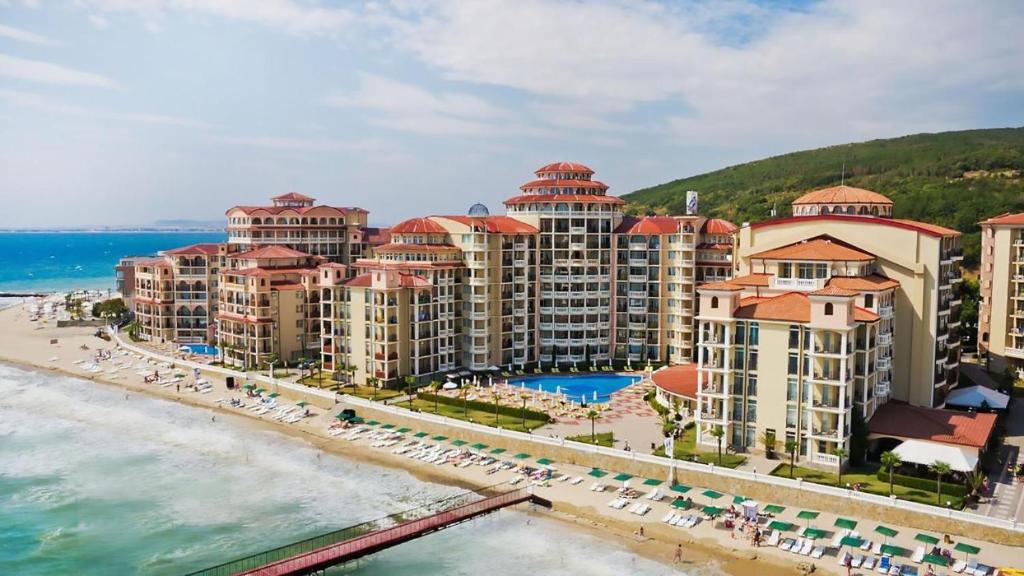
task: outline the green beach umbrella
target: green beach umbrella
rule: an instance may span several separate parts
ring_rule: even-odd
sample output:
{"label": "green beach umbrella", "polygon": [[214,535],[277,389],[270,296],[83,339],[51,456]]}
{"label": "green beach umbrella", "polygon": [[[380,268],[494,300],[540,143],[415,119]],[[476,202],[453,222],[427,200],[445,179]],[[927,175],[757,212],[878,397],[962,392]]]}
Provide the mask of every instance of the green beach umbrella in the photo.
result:
{"label": "green beach umbrella", "polygon": [[712,517],[720,515],[724,509],[709,505],[702,508],[702,512]]}
{"label": "green beach umbrella", "polygon": [[427,432],[426,432],[418,432],[412,436],[419,438],[423,438],[429,435],[428,434]]}
{"label": "green beach umbrella", "polygon": [[451,444],[457,447],[460,447],[468,443],[464,440],[458,439],[451,441]]}
{"label": "green beach umbrella", "polygon": [[858,548],[865,542],[861,539],[856,537],[850,536],[846,536],[841,539],[840,544],[857,548]]}
{"label": "green beach umbrella", "polygon": [[842,518],[837,518],[834,524],[835,527],[852,530],[857,526],[858,522],[850,519]]}
{"label": "green beach umbrella", "polygon": [[705,490],[702,494],[706,497],[713,499],[717,499],[721,497],[723,495],[720,493],[716,492],[712,490]]}
{"label": "green beach umbrella", "polygon": [[394,425],[392,424],[385,424],[380,428],[389,430],[394,428]]}
{"label": "green beach umbrella", "polygon": [[248,390],[252,390],[256,388],[256,386],[252,384],[247,384],[242,388]]}
{"label": "green beach umbrella", "polygon": [[644,480],[643,484],[649,486],[658,486],[662,484],[662,481],[657,479],[656,479],[649,478]]}
{"label": "green beach umbrella", "polygon": [[495,448],[490,451],[491,454],[498,455],[502,454],[502,453],[506,452],[506,449],[502,448]]}
{"label": "green beach umbrella", "polygon": [[336,419],[341,420],[349,420],[351,415],[343,413],[339,413],[337,414],[336,415]]}
{"label": "green beach umbrella", "polygon": [[481,443],[475,443],[470,447],[477,450],[481,450],[485,449],[489,446],[488,445]]}
{"label": "green beach umbrella", "polygon": [[514,455],[515,460],[516,459],[520,459],[520,460],[529,458],[530,456],[529,454],[525,453],[518,453]]}
{"label": "green beach umbrella", "polygon": [[774,520],[768,524],[768,528],[775,530],[788,531],[793,529],[793,524],[784,521],[778,520]]}
{"label": "green beach umbrella", "polygon": [[825,530],[814,528],[806,528],[803,533],[803,536],[815,540],[820,538],[824,538],[827,534]]}
{"label": "green beach umbrella", "polygon": [[601,478],[607,475],[609,473],[598,468],[594,468],[587,474],[596,478]]}
{"label": "green beach umbrella", "polygon": [[778,514],[782,513],[785,509],[785,507],[778,505],[771,504],[764,507],[764,512],[772,514]]}
{"label": "green beach umbrella", "polygon": [[956,544],[954,548],[955,551],[963,552],[969,555],[976,554],[980,552],[980,548],[966,543],[961,542]]}
{"label": "green beach umbrella", "polygon": [[437,435],[432,437],[432,440],[440,442],[448,439],[448,437],[443,435]]}
{"label": "green beach umbrella", "polygon": [[741,496],[734,496],[733,499],[733,504],[739,505],[748,500],[746,499],[748,498]]}
{"label": "green beach umbrella", "polygon": [[271,398],[275,398],[280,396],[280,394],[276,392],[269,394],[270,399]]}
{"label": "green beach umbrella", "polygon": [[367,425],[374,426],[375,426],[381,423],[380,422],[375,420],[370,420],[366,422]]}
{"label": "green beach umbrella", "polygon": [[875,532],[880,534],[884,536],[887,542],[887,537],[893,537],[897,535],[898,531],[889,527],[882,525],[878,525],[874,530]]}
{"label": "green beach umbrella", "polygon": [[933,545],[938,543],[939,539],[935,537],[922,533],[918,533],[914,539],[920,542]]}
{"label": "green beach umbrella", "polygon": [[820,513],[815,511],[804,510],[798,513],[797,516],[798,519],[803,519],[807,521],[807,525],[809,526],[809,521],[818,517]]}
{"label": "green beach umbrella", "polygon": [[682,484],[673,484],[670,488],[670,490],[675,492],[684,493],[688,492],[693,488]]}
{"label": "green beach umbrella", "polygon": [[258,388],[253,392],[256,394],[261,394],[266,391],[266,390],[262,388]]}
{"label": "green beach umbrella", "polygon": [[624,473],[620,473],[614,477],[613,480],[618,481],[626,481],[631,479],[632,475]]}
{"label": "green beach umbrella", "polygon": [[689,509],[689,502],[682,498],[675,498],[671,504],[672,508]]}
{"label": "green beach umbrella", "polygon": [[301,401],[297,403],[296,402],[296,406],[302,408],[308,405],[309,403],[305,401]]}
{"label": "green beach umbrella", "polygon": [[403,433],[403,434],[408,432],[411,431],[411,428],[406,427],[402,427],[397,430],[398,433]]}
{"label": "green beach umbrella", "polygon": [[885,544],[880,547],[880,552],[883,554],[887,554],[893,556],[905,556],[907,551],[898,546]]}
{"label": "green beach umbrella", "polygon": [[537,460],[537,463],[541,465],[546,466],[553,464],[554,462],[553,460],[546,458],[541,458]]}
{"label": "green beach umbrella", "polygon": [[925,554],[923,558],[923,562],[933,564],[939,565],[944,567],[948,565],[948,560],[944,556],[933,554]]}
{"label": "green beach umbrella", "polygon": [[358,416],[354,416],[348,420],[352,423],[360,424],[365,422],[363,418]]}

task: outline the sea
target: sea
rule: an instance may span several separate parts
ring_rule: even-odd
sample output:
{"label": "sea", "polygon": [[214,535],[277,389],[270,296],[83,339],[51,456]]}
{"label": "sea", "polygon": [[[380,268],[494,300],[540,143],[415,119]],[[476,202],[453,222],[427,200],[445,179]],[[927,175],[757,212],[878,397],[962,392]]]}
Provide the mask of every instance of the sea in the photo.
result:
{"label": "sea", "polygon": [[[299,439],[258,428],[244,419],[210,411],[79,379],[0,364],[0,574],[37,575],[179,575],[289,542],[422,505],[460,490],[419,480],[407,473],[325,453]],[[330,573],[364,575],[453,575],[522,576],[526,574],[606,576],[680,574],[676,568],[637,556],[618,542],[574,530],[540,514],[504,511],[390,549]],[[721,574],[714,567],[687,565],[687,574]]]}
{"label": "sea", "polygon": [[223,232],[0,232],[0,292],[63,291],[78,289],[113,289],[115,285],[114,267],[122,256],[153,256],[159,251],[202,242],[222,242],[227,238]]}

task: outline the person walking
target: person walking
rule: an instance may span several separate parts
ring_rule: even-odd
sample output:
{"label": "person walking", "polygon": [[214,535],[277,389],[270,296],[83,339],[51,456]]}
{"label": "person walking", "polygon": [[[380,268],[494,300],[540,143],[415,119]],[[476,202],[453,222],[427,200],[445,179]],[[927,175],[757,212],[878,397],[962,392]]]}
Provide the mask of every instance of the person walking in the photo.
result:
{"label": "person walking", "polygon": [[679,564],[682,560],[682,545],[678,543],[674,552],[673,561],[674,564]]}

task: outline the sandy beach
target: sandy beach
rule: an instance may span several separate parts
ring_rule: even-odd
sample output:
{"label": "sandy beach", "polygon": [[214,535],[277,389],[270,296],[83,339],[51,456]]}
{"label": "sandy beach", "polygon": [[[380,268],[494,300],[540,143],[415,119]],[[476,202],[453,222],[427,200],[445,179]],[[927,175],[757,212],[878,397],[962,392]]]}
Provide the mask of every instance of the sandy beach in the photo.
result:
{"label": "sandy beach", "polygon": [[[114,352],[112,359],[101,363],[99,372],[82,367],[92,360],[99,349],[114,350],[114,344],[95,337],[95,328],[58,328],[31,321],[20,305],[0,311],[0,361],[58,372],[185,403],[218,413],[243,417],[254,426],[268,427],[304,440],[324,450],[350,459],[391,467],[404,468],[422,480],[472,488],[488,486],[514,478],[509,469],[488,475],[486,466],[439,466],[392,453],[393,447],[373,448],[367,434],[354,441],[328,435],[335,413],[346,406],[312,409],[313,415],[289,424],[217,401],[228,398],[244,398],[242,391],[229,391],[221,378],[204,374],[214,389],[204,394],[187,391],[183,380],[180,391],[176,385],[160,386],[145,382],[140,372],[161,369],[135,357]],[[660,522],[669,510],[670,495],[659,503],[645,499],[649,486],[635,486],[642,496],[636,501],[649,504],[653,509],[643,517],[607,506],[619,484],[606,477],[603,482],[611,488],[603,493],[588,490],[594,479],[586,475],[589,469],[556,463],[557,475],[585,478],[580,484],[556,481],[536,488],[537,494],[555,503],[553,512],[537,512],[563,520],[567,525],[627,544],[636,553],[671,564],[677,543],[684,545],[682,571],[713,562],[724,571],[738,576],[792,574],[800,563],[814,563],[816,571],[845,575],[834,550],[817,559],[793,554],[774,547],[755,547],[745,539],[734,539],[733,531],[721,528],[721,522],[702,521],[690,530]],[[982,547],[981,560],[996,567],[1019,565],[1020,549],[995,543],[957,539]],[[913,551],[919,544],[913,540],[917,530],[897,528],[901,533],[888,541]],[[824,511],[814,525],[830,531],[837,515]],[[873,539],[874,522],[863,520],[859,526],[862,537]],[[953,573],[950,569],[937,567],[936,574]],[[786,520],[796,512],[791,508],[791,513],[779,515]],[[635,534],[643,525],[643,538]],[[926,569],[922,564],[917,568],[923,575]],[[716,504],[729,508],[731,497],[728,502]],[[872,572],[854,569],[853,574]],[[704,503],[698,495],[694,495],[696,502]]]}

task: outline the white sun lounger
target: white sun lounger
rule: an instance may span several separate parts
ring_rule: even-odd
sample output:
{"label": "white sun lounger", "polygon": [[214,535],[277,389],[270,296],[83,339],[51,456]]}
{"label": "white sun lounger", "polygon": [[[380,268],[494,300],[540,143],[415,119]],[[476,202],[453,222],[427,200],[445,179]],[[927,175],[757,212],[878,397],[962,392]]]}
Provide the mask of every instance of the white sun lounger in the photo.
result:
{"label": "white sun lounger", "polygon": [[875,556],[865,556],[862,564],[862,568],[869,571],[874,569],[876,561]]}
{"label": "white sun lounger", "polygon": [[865,559],[863,555],[854,555],[851,562],[851,568],[860,568],[862,565]]}
{"label": "white sun lounger", "polygon": [[912,561],[916,563],[920,563],[924,560],[925,550],[924,546],[918,546],[915,550],[911,558]]}
{"label": "white sun lounger", "polygon": [[963,560],[959,560],[954,564],[952,568],[953,572],[959,574],[963,572],[967,566],[967,562]]}
{"label": "white sun lounger", "polygon": [[845,566],[847,558],[851,557],[851,553],[843,551],[843,553],[838,555],[837,560],[837,564],[840,566]]}
{"label": "white sun lounger", "polygon": [[701,520],[700,516],[692,515],[687,518],[685,523],[685,527],[690,528],[694,528]]}
{"label": "white sun lounger", "polygon": [[669,511],[661,518],[661,522],[664,523],[670,523],[670,520],[675,516],[675,512]]}
{"label": "white sun lounger", "polygon": [[790,551],[791,549],[797,542],[791,538],[785,538],[778,546],[780,549],[786,551]]}
{"label": "white sun lounger", "polygon": [[631,513],[637,513],[641,506],[641,502],[637,502],[630,506],[628,510]]}
{"label": "white sun lounger", "polygon": [[798,553],[805,556],[810,555],[810,554],[814,547],[813,545],[813,541],[806,539],[803,544]]}
{"label": "white sun lounger", "polygon": [[869,551],[873,548],[873,543],[866,539],[860,547],[860,549],[865,551]]}
{"label": "white sun lounger", "polygon": [[767,545],[769,546],[778,547],[781,536],[781,532],[777,530],[773,530],[768,540],[767,541]]}
{"label": "white sun lounger", "polygon": [[575,477],[570,483],[570,484],[575,485],[577,485],[583,482],[583,478],[581,477]]}
{"label": "white sun lounger", "polygon": [[819,559],[823,556],[825,551],[825,547],[821,546],[815,546],[809,555],[814,558]]}

